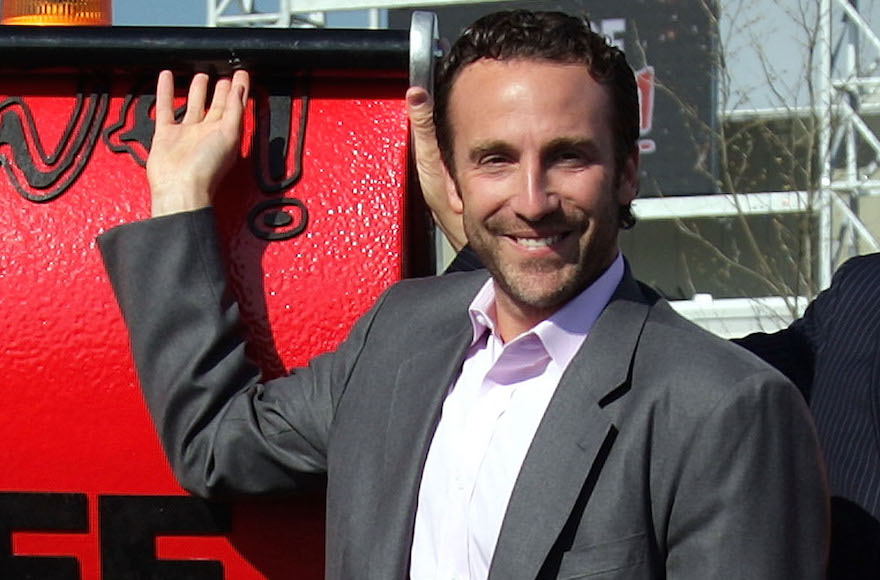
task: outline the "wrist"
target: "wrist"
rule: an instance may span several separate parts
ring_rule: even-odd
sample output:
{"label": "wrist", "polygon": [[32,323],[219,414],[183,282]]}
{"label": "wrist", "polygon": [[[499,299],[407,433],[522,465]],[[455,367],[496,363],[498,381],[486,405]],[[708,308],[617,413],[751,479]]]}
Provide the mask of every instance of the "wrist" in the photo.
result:
{"label": "wrist", "polygon": [[211,205],[210,196],[206,193],[193,193],[189,194],[179,193],[171,195],[153,196],[151,200],[151,213],[152,217],[156,217],[201,209]]}

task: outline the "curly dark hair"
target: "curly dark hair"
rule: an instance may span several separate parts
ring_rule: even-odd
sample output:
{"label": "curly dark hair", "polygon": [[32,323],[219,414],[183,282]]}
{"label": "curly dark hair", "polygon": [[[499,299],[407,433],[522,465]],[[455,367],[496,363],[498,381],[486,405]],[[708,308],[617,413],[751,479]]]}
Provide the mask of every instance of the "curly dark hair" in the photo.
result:
{"label": "curly dark hair", "polygon": [[[638,93],[634,74],[622,51],[610,45],[604,37],[592,29],[588,19],[553,11],[510,10],[492,13],[479,19],[464,31],[440,64],[435,83],[435,101],[434,118],[439,146],[443,160],[450,172],[454,172],[452,148],[452,131],[448,116],[449,98],[454,82],[465,67],[481,59],[506,60],[520,59],[541,60],[571,64],[584,64],[595,81],[608,89],[613,109],[612,128],[616,177],[618,180],[627,158],[636,148],[639,135],[639,112]],[[626,230],[636,223],[629,204],[620,208],[620,226]]]}

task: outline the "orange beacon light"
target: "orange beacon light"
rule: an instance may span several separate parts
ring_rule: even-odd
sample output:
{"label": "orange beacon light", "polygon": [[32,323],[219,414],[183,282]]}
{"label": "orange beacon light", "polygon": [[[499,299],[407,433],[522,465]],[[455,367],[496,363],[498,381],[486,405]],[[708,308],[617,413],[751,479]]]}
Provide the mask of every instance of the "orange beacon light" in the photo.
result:
{"label": "orange beacon light", "polygon": [[109,26],[112,22],[111,0],[0,0],[0,24],[15,25],[39,25],[50,26],[54,25],[75,26]]}

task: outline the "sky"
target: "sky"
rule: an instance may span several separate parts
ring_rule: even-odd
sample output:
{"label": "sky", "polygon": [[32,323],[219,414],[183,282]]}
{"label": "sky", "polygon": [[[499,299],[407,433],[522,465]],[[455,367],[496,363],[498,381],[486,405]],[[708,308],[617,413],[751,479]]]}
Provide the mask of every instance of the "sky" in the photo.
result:
{"label": "sky", "polygon": [[[113,0],[113,25],[140,26],[204,26],[206,22],[207,0]],[[366,14],[361,13],[339,12],[327,14],[328,26],[367,26]],[[273,8],[277,9],[279,3],[275,1],[262,3],[269,9]]]}
{"label": "sky", "polygon": [[206,21],[206,0],[113,0],[113,20],[115,25],[171,26],[204,26]]}

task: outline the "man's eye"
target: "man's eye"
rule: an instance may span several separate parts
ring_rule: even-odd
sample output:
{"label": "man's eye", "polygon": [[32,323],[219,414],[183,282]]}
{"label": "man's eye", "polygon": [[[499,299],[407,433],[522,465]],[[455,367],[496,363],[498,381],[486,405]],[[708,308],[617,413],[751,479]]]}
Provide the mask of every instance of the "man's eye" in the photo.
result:
{"label": "man's eye", "polygon": [[483,157],[481,161],[482,165],[496,165],[506,163],[508,160],[506,156],[500,155],[488,155]]}
{"label": "man's eye", "polygon": [[569,163],[581,163],[585,162],[584,155],[578,151],[571,150],[569,151],[561,151],[556,155],[558,162]]}

